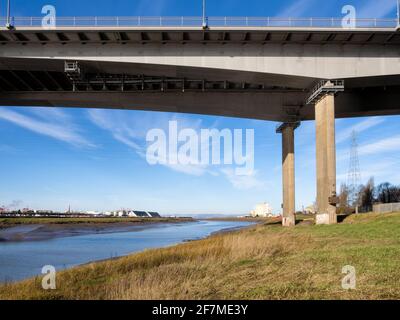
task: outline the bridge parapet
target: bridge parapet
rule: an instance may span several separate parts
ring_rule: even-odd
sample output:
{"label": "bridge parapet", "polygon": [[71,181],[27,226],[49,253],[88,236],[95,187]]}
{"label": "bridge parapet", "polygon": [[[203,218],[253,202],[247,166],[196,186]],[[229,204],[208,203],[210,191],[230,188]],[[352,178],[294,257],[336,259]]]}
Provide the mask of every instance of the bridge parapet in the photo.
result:
{"label": "bridge parapet", "polygon": [[[56,17],[56,27],[196,27],[203,28],[203,18],[186,16],[174,17],[172,16],[168,17],[158,16],[152,17],[130,16],[115,16],[103,17],[99,16],[85,17],[74,16],[76,17]],[[260,27],[283,28],[333,28],[337,29],[342,28],[342,18],[312,18],[260,17],[207,17],[207,26],[211,28],[214,27]],[[385,19],[367,18],[365,19],[355,19],[355,29],[368,28],[397,28],[397,19]],[[42,27],[42,23],[43,17],[12,17],[10,21],[13,27]],[[7,22],[5,18],[0,18],[0,25],[5,26]]]}

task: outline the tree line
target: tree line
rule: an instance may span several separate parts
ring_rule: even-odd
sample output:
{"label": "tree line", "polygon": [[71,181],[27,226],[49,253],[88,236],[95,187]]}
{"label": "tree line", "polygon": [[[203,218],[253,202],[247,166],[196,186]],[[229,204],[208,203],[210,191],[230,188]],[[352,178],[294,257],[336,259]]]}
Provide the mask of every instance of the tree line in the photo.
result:
{"label": "tree line", "polygon": [[[374,178],[372,176],[365,185],[361,185],[354,190],[344,183],[341,185],[339,197],[339,213],[351,213],[355,211],[356,206],[358,206],[360,212],[370,212],[373,208],[373,204],[380,203],[395,203],[400,202],[400,186],[393,185],[389,182],[385,182],[375,186]],[[351,193],[355,191],[355,195]]]}

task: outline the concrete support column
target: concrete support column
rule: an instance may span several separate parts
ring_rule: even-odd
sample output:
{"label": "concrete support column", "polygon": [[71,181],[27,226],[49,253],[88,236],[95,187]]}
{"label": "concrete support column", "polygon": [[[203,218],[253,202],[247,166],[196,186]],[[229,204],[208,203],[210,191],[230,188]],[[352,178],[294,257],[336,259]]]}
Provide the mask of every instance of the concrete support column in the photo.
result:
{"label": "concrete support column", "polygon": [[282,226],[295,226],[295,171],[294,148],[294,130],[298,127],[299,123],[283,123],[277,130],[277,132],[282,133],[282,176],[283,198],[283,209]]}
{"label": "concrete support column", "polygon": [[336,196],[336,157],[335,134],[335,115],[334,94],[325,94],[315,105],[316,137],[317,185],[317,209],[316,224],[333,224],[337,223],[336,206],[337,197]]}

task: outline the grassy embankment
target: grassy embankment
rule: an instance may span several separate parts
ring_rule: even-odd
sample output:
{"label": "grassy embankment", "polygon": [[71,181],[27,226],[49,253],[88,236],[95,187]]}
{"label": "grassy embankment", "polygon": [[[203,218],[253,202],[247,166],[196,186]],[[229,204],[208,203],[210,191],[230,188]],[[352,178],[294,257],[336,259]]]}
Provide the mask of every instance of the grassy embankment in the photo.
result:
{"label": "grassy embankment", "polygon": [[168,222],[177,222],[192,221],[192,218],[147,218],[125,217],[121,218],[117,217],[98,217],[76,218],[63,218],[65,217],[60,218],[56,217],[52,218],[28,217],[17,217],[13,218],[0,218],[0,229],[13,226],[25,224],[101,224],[124,223],[145,223]]}
{"label": "grassy embankment", "polygon": [[[0,286],[0,298],[47,299],[227,299],[400,299],[400,214],[391,214],[383,215],[369,214],[348,217],[342,224],[327,226],[298,225],[294,228],[283,228],[277,224],[266,223],[236,232],[216,235],[203,240],[186,243],[172,247],[147,251],[114,260],[91,264],[58,273],[57,278],[57,290],[45,291],[41,289],[41,279],[37,278],[14,284]],[[341,288],[341,280],[344,276],[341,272],[344,265],[353,265],[357,270],[357,289],[348,291]]]}

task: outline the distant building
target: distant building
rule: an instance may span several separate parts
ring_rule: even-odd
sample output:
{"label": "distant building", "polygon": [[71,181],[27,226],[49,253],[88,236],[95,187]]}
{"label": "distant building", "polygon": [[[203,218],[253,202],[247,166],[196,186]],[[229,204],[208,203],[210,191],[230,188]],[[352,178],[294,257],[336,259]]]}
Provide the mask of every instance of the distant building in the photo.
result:
{"label": "distant building", "polygon": [[154,218],[159,218],[162,216],[157,212],[148,212],[149,215]]}
{"label": "distant building", "polygon": [[143,211],[133,211],[137,218],[138,217],[144,217],[142,218],[148,217],[152,217],[150,216],[149,216],[147,212]]}
{"label": "distant building", "polygon": [[309,206],[304,209],[304,213],[307,214],[316,214],[316,210],[315,205],[311,205]]}
{"label": "distant building", "polygon": [[102,212],[94,211],[87,211],[86,214],[91,215],[100,215],[101,213]]}
{"label": "distant building", "polygon": [[128,214],[129,217],[137,217],[137,216],[134,211],[129,211]]}
{"label": "distant building", "polygon": [[[134,210],[123,209],[125,210],[110,211],[112,212],[108,211],[98,214],[101,214],[105,216],[126,217],[132,217],[151,218],[158,218],[162,216],[157,212],[150,212]],[[95,214],[98,212],[91,211],[86,213],[89,214]]]}
{"label": "distant building", "polygon": [[255,209],[250,212],[250,215],[253,217],[271,217],[273,216],[272,207],[267,203],[264,203],[256,205]]}
{"label": "distant building", "polygon": [[51,210],[36,210],[36,213],[41,214],[53,214],[53,211]]}
{"label": "distant building", "polygon": [[121,210],[117,212],[117,216],[119,217],[123,217],[127,216],[127,212],[125,210]]}

